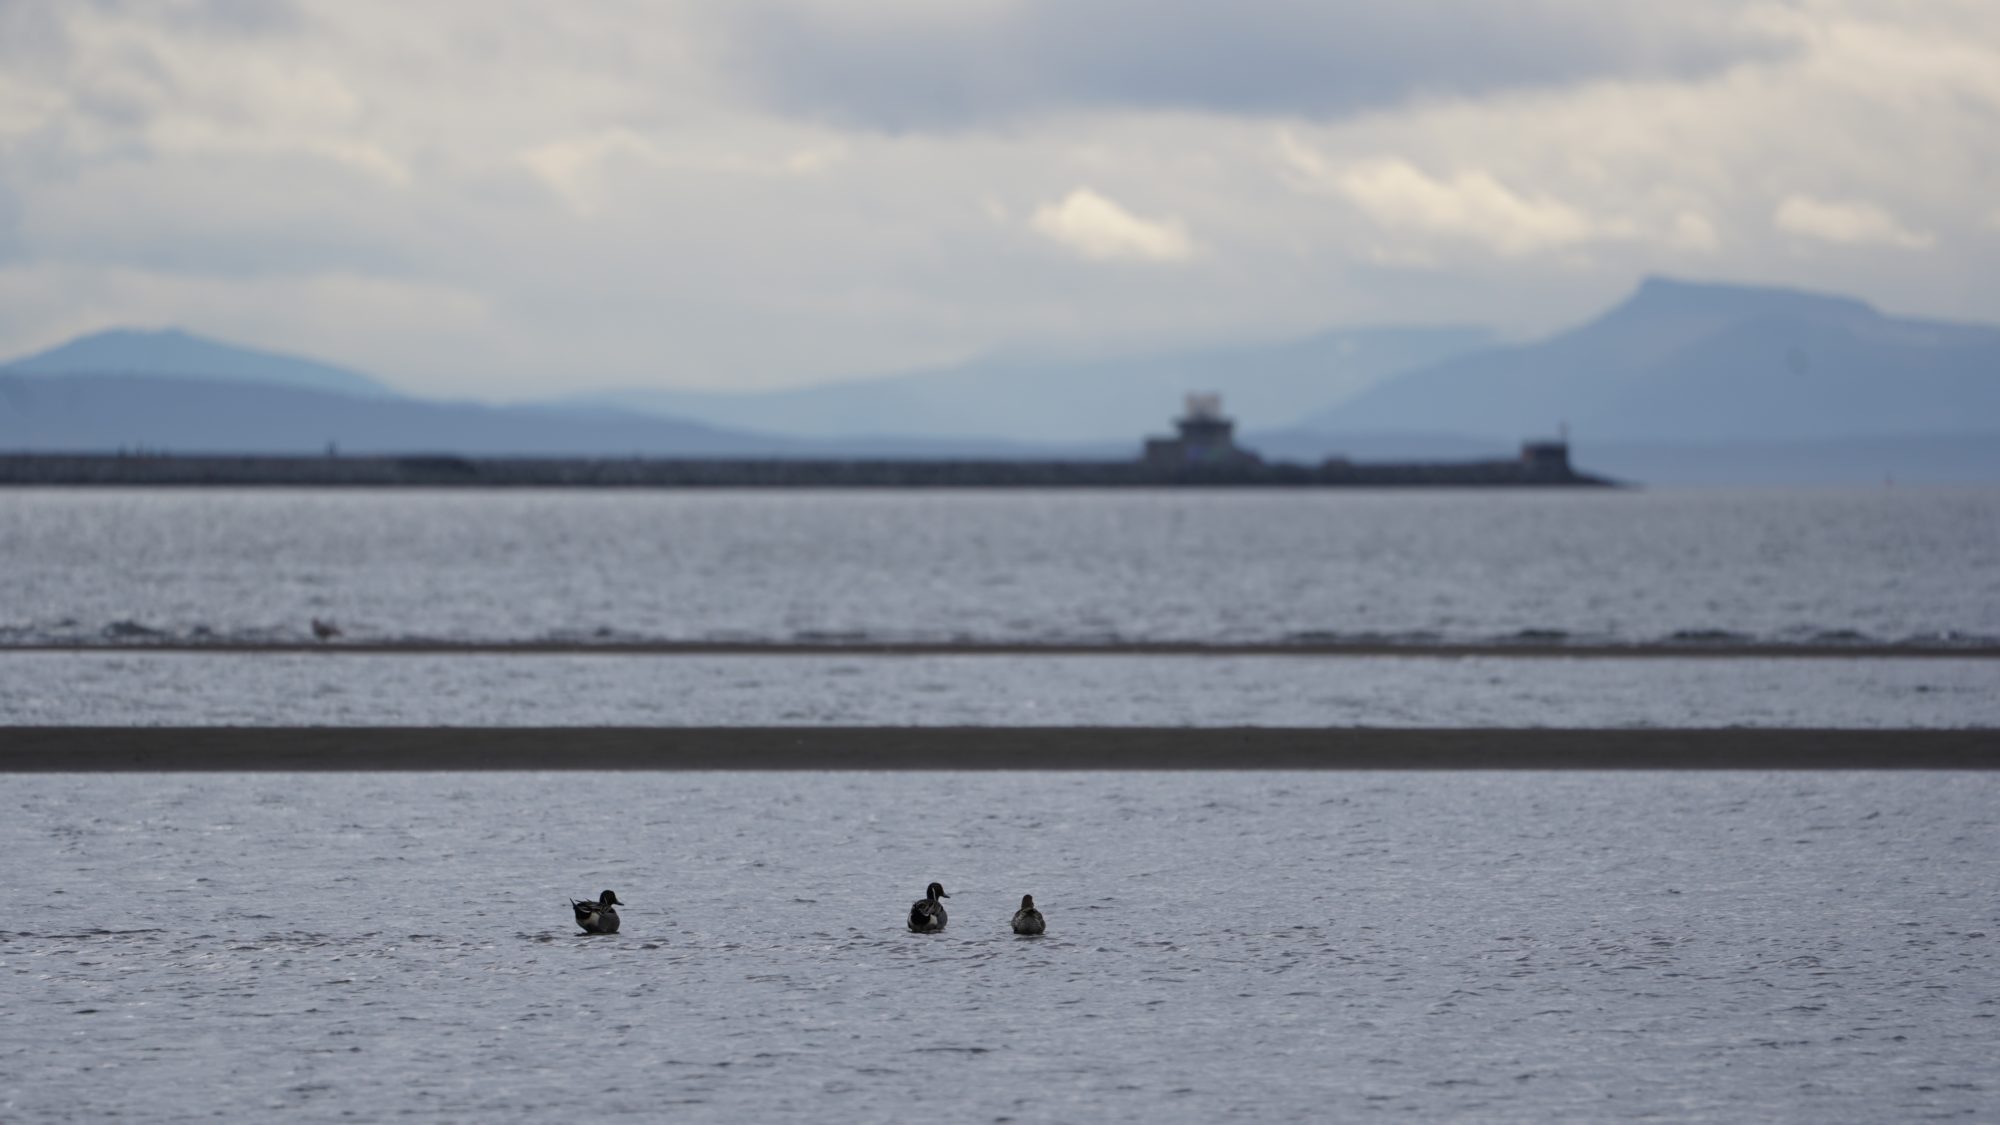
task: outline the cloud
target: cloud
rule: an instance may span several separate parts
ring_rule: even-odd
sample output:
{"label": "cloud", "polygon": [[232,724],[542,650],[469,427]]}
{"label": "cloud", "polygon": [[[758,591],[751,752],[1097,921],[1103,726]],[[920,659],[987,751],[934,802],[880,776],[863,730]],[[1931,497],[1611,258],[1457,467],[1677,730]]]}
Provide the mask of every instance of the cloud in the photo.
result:
{"label": "cloud", "polygon": [[1139,217],[1087,187],[1078,187],[1059,203],[1046,204],[1036,210],[1028,222],[1033,230],[1093,260],[1132,260],[1166,262],[1186,260],[1193,252],[1193,245],[1179,221],[1154,222]]}
{"label": "cloud", "polygon": [[550,142],[522,152],[518,158],[525,167],[563,199],[573,212],[583,217],[597,213],[605,204],[607,168],[621,161],[656,168],[666,165],[670,158],[653,143],[629,129],[613,128],[590,137]]}
{"label": "cloud", "polygon": [[718,36],[750,94],[786,113],[888,130],[955,128],[1082,108],[1195,110],[1233,115],[1298,114],[1323,118],[1435,96],[1473,96],[1515,88],[1554,87],[1595,79],[1713,74],[1744,61],[1782,57],[1799,48],[1796,39],[1725,0],[1688,0],[1670,5],[1611,5],[1582,0],[1451,0],[1420,4],[1382,4],[1369,0],[1239,0],[1230,4],[1166,0],[992,0],[959,4],[831,3],[826,0],[740,0],[720,7]]}
{"label": "cloud", "polygon": [[[845,144],[824,140],[765,153],[745,152],[737,142],[718,149],[695,149],[685,144],[674,146],[619,125],[590,135],[542,143],[517,153],[516,161],[564,201],[575,215],[589,217],[604,211],[610,200],[635,179],[644,181],[681,174],[804,178],[823,174],[848,158]],[[780,136],[764,147],[772,148],[786,139]]]}
{"label": "cloud", "polygon": [[1484,170],[1463,171],[1446,178],[1433,177],[1400,158],[1382,158],[1359,163],[1329,175],[1334,188],[1378,225],[1395,231],[1419,235],[1437,235],[1473,241],[1502,256],[1517,257],[1573,246],[1596,235],[1598,227],[1586,213],[1559,199],[1516,192]]}
{"label": "cloud", "polygon": [[1675,215],[1671,230],[1666,239],[1668,245],[1679,250],[1703,253],[1713,253],[1721,248],[1721,240],[1713,223],[1704,215],[1691,211],[1682,211]]}
{"label": "cloud", "polygon": [[[1705,0],[1643,7],[1584,0],[1461,2],[1104,0],[620,0],[413,5],[395,0],[0,0],[0,270],[0,355],[47,343],[59,328],[168,321],[319,354],[433,393],[492,397],[575,383],[765,387],[908,369],[996,350],[1107,352],[1302,334],[1333,323],[1459,319],[1526,334],[1574,322],[1648,272],[1686,273],[1836,289],[1930,317],[2000,321],[2000,294],[1963,281],[1994,271],[1992,122],[2000,119],[2000,5],[1969,0]],[[1840,253],[1800,254],[1830,232],[1858,239]],[[1786,230],[1774,214],[1791,190],[1820,208],[1791,206]]]}
{"label": "cloud", "polygon": [[0,182],[0,267],[21,252],[20,205],[18,197],[4,182]]}
{"label": "cloud", "polygon": [[1931,234],[1912,230],[1888,211],[1872,203],[1853,201],[1829,201],[1794,193],[1783,200],[1774,212],[1773,221],[1777,229],[1793,235],[1837,244],[1861,246],[1888,246],[1908,250],[1929,249],[1936,241]]}
{"label": "cloud", "polygon": [[299,30],[306,23],[295,0],[84,0],[88,5],[108,13],[162,16],[172,20],[176,26],[205,34],[255,36]]}

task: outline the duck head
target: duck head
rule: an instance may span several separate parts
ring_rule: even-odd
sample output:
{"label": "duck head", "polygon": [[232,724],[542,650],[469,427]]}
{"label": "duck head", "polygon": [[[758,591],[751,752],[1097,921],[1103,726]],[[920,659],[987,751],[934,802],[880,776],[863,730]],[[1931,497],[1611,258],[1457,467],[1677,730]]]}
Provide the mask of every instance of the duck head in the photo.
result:
{"label": "duck head", "polygon": [[946,898],[950,897],[939,882],[931,882],[927,889],[927,898],[934,901],[940,898]]}
{"label": "duck head", "polygon": [[1021,902],[1021,909],[1026,910],[1033,910],[1035,907],[1032,895],[1023,895]]}
{"label": "duck head", "polygon": [[613,891],[607,889],[602,892],[599,898],[598,902],[600,906],[611,906],[615,905],[620,906],[627,905],[618,899]]}

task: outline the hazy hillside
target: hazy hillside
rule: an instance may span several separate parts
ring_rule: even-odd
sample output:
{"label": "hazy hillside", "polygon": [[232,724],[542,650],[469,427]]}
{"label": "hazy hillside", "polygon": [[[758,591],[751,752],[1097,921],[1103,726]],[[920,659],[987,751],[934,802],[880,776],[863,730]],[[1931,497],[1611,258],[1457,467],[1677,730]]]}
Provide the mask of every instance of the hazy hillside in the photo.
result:
{"label": "hazy hillside", "polygon": [[162,330],[115,329],[84,336],[52,349],[0,365],[0,371],[47,375],[156,375],[244,381],[291,386],[352,395],[383,396],[395,393],[376,379],[351,370],[300,357],[221,343],[171,328]]}
{"label": "hazy hillside", "polygon": [[0,450],[21,451],[150,449],[177,452],[323,453],[331,443],[343,452],[625,455],[780,454],[794,449],[781,439],[721,431],[690,423],[633,415],[554,414],[539,410],[360,396],[227,380],[125,375],[48,377],[0,373]]}
{"label": "hazy hillside", "polygon": [[[1144,434],[1165,432],[1187,389],[1222,389],[1245,444],[1272,459],[1314,462],[1334,454],[1357,460],[1469,459],[1511,455],[1521,439],[1551,434],[1559,420],[1571,423],[1578,466],[1623,479],[1657,483],[1855,483],[2000,480],[2000,330],[1888,318],[1853,300],[1794,292],[1650,280],[1630,299],[1588,324],[1536,344],[1468,351],[1484,334],[1455,328],[1341,332],[1290,344],[1070,363],[991,360],[945,371],[770,394],[629,393],[597,401],[500,407],[396,397],[372,377],[298,357],[235,347],[178,332],[103,332],[0,368],[0,450],[160,450],[190,452],[427,452],[483,455],[1131,458]],[[1347,402],[1291,425],[1286,405],[1337,398],[1355,381],[1376,384]],[[653,413],[666,408],[703,414],[728,426]]]}
{"label": "hazy hillside", "polygon": [[719,425],[798,435],[857,437],[888,434],[987,437],[1030,442],[1137,442],[1144,434],[1168,431],[1187,391],[1220,391],[1231,414],[1247,427],[1275,427],[1395,373],[1466,352],[1491,340],[1486,330],[1461,327],[1347,329],[1293,342],[1081,361],[990,358],[947,369],[774,392],[738,393],[638,390],[591,395],[577,401],[645,410]]}
{"label": "hazy hillside", "polygon": [[1305,420],[1301,428],[1331,431],[1417,430],[1512,436],[1547,433],[1566,420],[1575,435],[1592,440],[1668,442],[1802,440],[2000,429],[2000,329],[1888,318],[1856,300],[1795,292],[1650,279],[1627,301],[1590,323],[1537,344],[1483,350],[1404,374]]}
{"label": "hazy hillside", "polygon": [[347,453],[447,453],[477,455],[856,457],[1128,458],[1137,454],[1139,442],[1050,445],[989,440],[932,439],[920,436],[871,439],[801,439],[708,427],[695,423],[618,410],[488,405],[335,394],[288,387],[168,376],[29,376],[0,371],[0,451],[114,451],[324,453],[330,444]]}

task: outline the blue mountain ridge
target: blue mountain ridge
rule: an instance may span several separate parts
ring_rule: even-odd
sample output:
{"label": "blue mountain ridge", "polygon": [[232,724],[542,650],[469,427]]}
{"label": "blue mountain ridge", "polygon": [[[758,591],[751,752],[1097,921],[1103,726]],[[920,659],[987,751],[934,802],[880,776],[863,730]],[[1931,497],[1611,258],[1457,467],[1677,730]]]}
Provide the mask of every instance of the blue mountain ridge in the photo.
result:
{"label": "blue mountain ridge", "polygon": [[689,422],[627,414],[589,414],[333,392],[240,380],[153,375],[24,375],[0,369],[0,451],[140,451],[189,453],[319,454],[325,452],[576,456],[693,455],[796,456],[792,442],[719,430]]}
{"label": "blue mountain ridge", "polygon": [[0,367],[0,450],[58,450],[309,453],[324,451],[595,456],[1132,457],[1143,434],[1164,430],[1184,391],[1222,389],[1234,415],[1242,398],[1257,404],[1242,426],[1244,443],[1272,457],[1310,462],[1331,454],[1373,460],[1505,456],[1519,440],[1569,425],[1579,465],[1627,479],[1705,481],[2000,480],[2000,328],[1887,317],[1859,300],[1796,291],[1648,278],[1628,299],[1581,326],[1529,344],[1484,347],[1477,329],[1346,329],[1296,341],[1095,360],[987,359],[937,371],[758,394],[631,392],[501,406],[406,398],[370,376],[299,357],[236,347],[175,330],[102,332]]}
{"label": "blue mountain ridge", "polygon": [[98,332],[0,366],[0,371],[44,375],[130,375],[175,376],[275,384],[360,396],[390,396],[396,393],[381,381],[359,372],[306,358],[218,342],[174,328],[152,330],[124,328]]}
{"label": "blue mountain ridge", "polygon": [[1360,431],[1421,429],[1496,436],[1548,431],[1564,421],[1579,437],[1624,442],[1800,441],[2000,430],[2000,329],[1889,317],[1854,299],[1779,289],[1697,284],[1652,277],[1621,305],[1579,327],[1531,344],[1482,350],[1408,372],[1300,421],[1304,430]]}

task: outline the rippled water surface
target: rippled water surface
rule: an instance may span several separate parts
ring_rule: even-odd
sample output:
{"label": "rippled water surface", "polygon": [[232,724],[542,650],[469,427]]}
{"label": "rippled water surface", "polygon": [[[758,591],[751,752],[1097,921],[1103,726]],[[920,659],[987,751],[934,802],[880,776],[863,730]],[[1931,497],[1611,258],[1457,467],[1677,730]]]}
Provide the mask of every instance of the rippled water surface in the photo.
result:
{"label": "rippled water surface", "polygon": [[336,619],[352,641],[918,640],[1052,643],[1113,640],[1256,642],[1384,638],[1412,643],[1495,640],[1654,642],[1680,639],[1957,642],[2000,639],[2000,488],[1708,492],[1367,490],[959,491],[631,491],[0,490],[0,541],[9,579],[0,586],[0,644],[301,641],[313,616]]}
{"label": "rippled water surface", "polygon": [[[1871,1122],[2000,1113],[1992,1062],[2000,1053],[2000,780],[1989,774],[906,774],[122,775],[9,777],[0,803],[0,1120],[433,1118],[494,1121],[590,1118],[712,1120],[1438,1120],[1498,1121],[1691,1119]],[[629,902],[621,935],[576,937],[564,900],[610,886]],[[952,893],[948,931],[919,937],[900,927],[908,903],[934,877]],[[1050,918],[1045,939],[1016,939],[1004,924],[1021,893],[1033,893]]]}
{"label": "rippled water surface", "polygon": [[798,726],[1583,727],[2000,728],[2000,659],[1891,659],[1539,659],[1478,657],[858,656],[390,655],[305,653],[7,652],[0,648],[0,724],[43,726]]}

